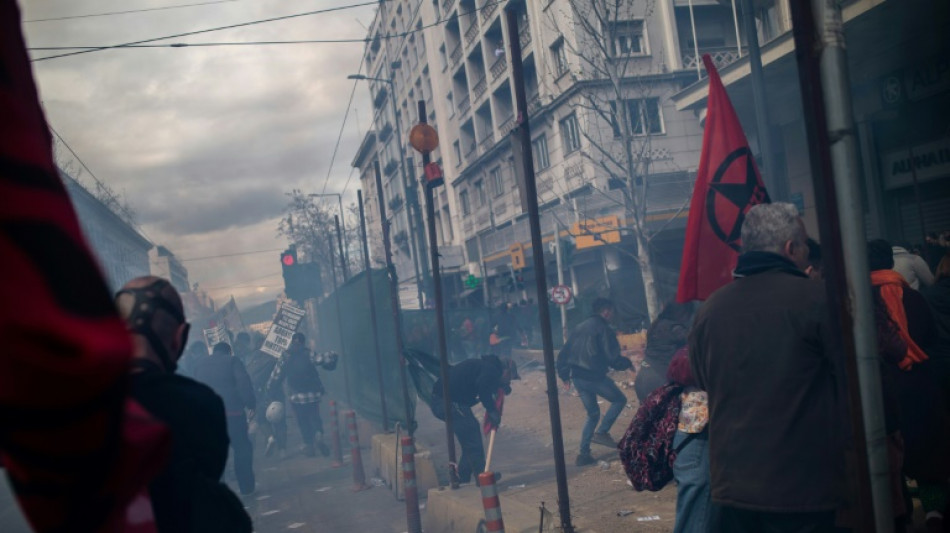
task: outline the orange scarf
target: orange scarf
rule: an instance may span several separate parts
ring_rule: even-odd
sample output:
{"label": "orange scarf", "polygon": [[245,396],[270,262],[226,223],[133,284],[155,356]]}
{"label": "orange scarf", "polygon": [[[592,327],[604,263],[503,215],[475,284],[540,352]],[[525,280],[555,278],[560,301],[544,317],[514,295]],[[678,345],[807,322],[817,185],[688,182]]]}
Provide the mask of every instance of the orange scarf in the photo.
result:
{"label": "orange scarf", "polygon": [[902,299],[904,288],[909,286],[900,273],[893,270],[877,270],[870,273],[872,286],[879,287],[881,296],[885,303],[889,316],[897,325],[900,336],[905,342],[908,350],[898,366],[904,370],[908,370],[916,363],[920,363],[930,358],[913,340],[908,333],[907,319]]}

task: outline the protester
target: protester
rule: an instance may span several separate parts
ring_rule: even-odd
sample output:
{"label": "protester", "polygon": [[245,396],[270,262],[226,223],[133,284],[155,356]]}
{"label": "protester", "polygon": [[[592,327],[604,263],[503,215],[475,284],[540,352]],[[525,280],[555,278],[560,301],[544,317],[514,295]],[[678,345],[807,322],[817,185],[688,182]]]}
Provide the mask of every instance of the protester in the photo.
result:
{"label": "protester", "polygon": [[[615,334],[609,323],[615,311],[614,302],[605,298],[597,298],[592,305],[593,314],[575,327],[557,358],[557,374],[566,383],[572,382],[587,412],[587,419],[582,431],[579,453],[575,461],[576,466],[586,466],[596,462],[590,451],[591,442],[615,449],[618,445],[608,433],[627,402],[627,397],[607,375],[608,367],[620,370],[626,370],[632,367],[631,361],[621,355],[620,346]],[[602,420],[597,400],[598,395],[611,403]]]}
{"label": "protester", "polygon": [[304,445],[304,454],[309,457],[315,456],[315,443],[323,456],[329,456],[330,452],[324,441],[323,426],[319,409],[321,397],[326,392],[318,374],[317,366],[332,371],[336,367],[338,356],[335,352],[314,353],[306,347],[306,336],[298,332],[293,335],[290,347],[279,359],[273,370],[266,387],[269,394],[273,396],[286,378],[289,391],[288,399],[295,415]]}
{"label": "protester", "polygon": [[692,316],[692,304],[682,304],[671,302],[665,306],[663,310],[650,326],[646,333],[647,338],[643,361],[634,383],[634,387],[639,400],[643,402],[649,394],[659,387],[667,383],[666,377],[667,371],[675,353],[686,344],[689,327]]}
{"label": "protester", "polygon": [[[276,387],[268,393],[267,384],[278,359],[262,351],[263,337],[258,335],[246,366],[258,403],[256,410],[256,418],[265,440],[265,456],[269,457],[276,451],[283,456],[286,451],[287,427],[284,409],[285,396],[282,387]],[[279,408],[270,409],[272,403],[280,404]]]}
{"label": "protester", "polygon": [[698,387],[707,391],[709,411],[709,446],[712,502],[720,507],[719,530],[732,533],[771,531],[833,531],[835,511],[843,494],[845,412],[842,363],[829,323],[824,284],[809,280],[805,273],[808,254],[807,236],[796,207],[788,202],[756,205],[746,213],[741,230],[742,249],[732,282],[714,292],[697,313],[688,342],[690,364]]}
{"label": "protester", "polygon": [[924,258],[909,251],[906,246],[901,245],[892,247],[894,265],[893,270],[901,274],[912,289],[919,290],[921,285],[928,286],[932,285],[934,281],[933,275],[927,263]]}
{"label": "protester", "polygon": [[241,503],[226,486],[218,482],[225,468],[229,444],[224,403],[209,387],[174,372],[187,340],[189,325],[185,320],[180,296],[167,280],[147,276],[131,280],[116,294],[116,304],[134,340],[134,354],[130,389],[132,396],[152,414],[170,428],[172,435],[172,455],[166,467],[152,482],[149,487],[158,528],[161,532],[251,531],[251,522]]}
{"label": "protester", "polygon": [[809,250],[807,260],[808,265],[805,270],[806,275],[811,279],[816,280],[823,280],[822,269],[822,257],[820,243],[809,237],[807,242]]}
{"label": "protester", "polygon": [[208,355],[208,351],[204,342],[200,341],[196,341],[189,344],[188,347],[178,362],[177,372],[182,375],[187,377],[194,378],[195,374],[195,370],[197,363]]}
{"label": "protester", "polygon": [[[474,474],[482,473],[485,466],[485,455],[479,423],[470,408],[480,401],[485,408],[487,420],[494,427],[499,427],[501,420],[501,413],[496,404],[496,393],[501,389],[506,395],[511,393],[510,383],[512,379],[519,379],[516,367],[511,359],[503,359],[491,354],[463,361],[450,367],[448,376],[450,397],[452,408],[452,426],[461,448],[461,455],[458,462],[458,475],[460,483],[468,483]],[[443,381],[440,376],[433,385],[430,407],[434,415],[441,420],[445,420]]]}
{"label": "protester", "polygon": [[937,335],[928,352],[935,368],[943,378],[941,382],[947,391],[948,389],[947,378],[950,373],[950,335],[950,252],[947,252],[939,262],[935,271],[935,282],[932,286],[923,291],[924,296],[930,305],[936,321]]}
{"label": "protester", "polygon": [[708,533],[719,518],[715,506],[711,505],[710,492],[710,478],[709,447],[707,426],[709,417],[707,393],[697,387],[691,371],[686,347],[678,349],[672,359],[667,372],[667,380],[684,387],[680,397],[681,405],[676,433],[673,439],[673,449],[678,451],[672,469],[677,486],[676,515],[673,533]]}
{"label": "protester", "polygon": [[917,481],[919,497],[925,513],[928,531],[941,531],[943,527],[943,513],[948,502],[948,478],[950,474],[950,457],[946,452],[950,447],[950,419],[944,394],[940,387],[927,351],[936,338],[936,326],[928,304],[921,294],[910,287],[901,274],[893,270],[895,263],[891,245],[886,241],[878,239],[868,243],[868,264],[875,293],[883,300],[889,316],[897,326],[901,338],[906,345],[906,351],[898,365],[902,371],[896,374],[899,407],[900,431],[905,445],[904,462],[904,475]]}
{"label": "protester", "polygon": [[233,355],[246,367],[251,354],[253,351],[250,340],[250,335],[246,332],[238,332],[235,337],[233,345]]}
{"label": "protester", "polygon": [[224,341],[213,346],[212,354],[198,361],[195,370],[195,379],[208,385],[223,399],[227,418],[227,426],[230,444],[234,454],[234,469],[241,495],[251,495],[255,489],[255,479],[253,469],[253,447],[248,435],[248,419],[254,419],[256,400],[250,379],[243,363],[232,352],[231,346]]}

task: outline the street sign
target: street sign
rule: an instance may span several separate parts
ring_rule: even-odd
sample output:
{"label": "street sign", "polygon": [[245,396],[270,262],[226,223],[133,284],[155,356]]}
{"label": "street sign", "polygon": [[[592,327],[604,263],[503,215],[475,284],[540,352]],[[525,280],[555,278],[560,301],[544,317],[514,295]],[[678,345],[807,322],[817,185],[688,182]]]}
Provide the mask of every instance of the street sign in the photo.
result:
{"label": "street sign", "polygon": [[471,274],[465,279],[464,283],[468,288],[473,289],[477,288],[480,284],[481,280],[482,279]]}
{"label": "street sign", "polygon": [[572,292],[570,287],[565,285],[556,285],[550,289],[550,297],[553,302],[558,305],[566,305],[572,300]]}

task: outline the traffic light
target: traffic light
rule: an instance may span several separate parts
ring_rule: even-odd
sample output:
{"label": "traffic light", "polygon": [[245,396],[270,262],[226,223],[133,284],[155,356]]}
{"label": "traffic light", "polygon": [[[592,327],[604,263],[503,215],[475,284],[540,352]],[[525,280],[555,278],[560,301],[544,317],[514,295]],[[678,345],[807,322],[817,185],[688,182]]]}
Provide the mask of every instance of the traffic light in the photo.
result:
{"label": "traffic light", "polygon": [[320,266],[316,263],[299,263],[295,246],[291,246],[280,255],[285,288],[285,293],[287,297],[300,303],[309,298],[317,298],[323,295]]}

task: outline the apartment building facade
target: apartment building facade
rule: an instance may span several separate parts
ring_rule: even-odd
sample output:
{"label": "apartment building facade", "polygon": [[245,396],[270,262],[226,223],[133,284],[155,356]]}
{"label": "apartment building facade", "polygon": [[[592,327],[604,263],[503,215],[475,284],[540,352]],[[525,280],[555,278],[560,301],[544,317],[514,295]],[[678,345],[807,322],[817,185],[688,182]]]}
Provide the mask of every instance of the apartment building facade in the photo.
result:
{"label": "apartment building facade", "polygon": [[[458,305],[491,304],[534,298],[531,242],[517,182],[518,171],[511,145],[511,131],[518,126],[510,44],[514,38],[520,44],[543,238],[549,245],[557,234],[562,239],[564,279],[581,295],[612,295],[623,298],[641,316],[646,312],[637,251],[637,227],[647,243],[661,301],[672,297],[678,273],[686,215],[702,141],[700,113],[692,108],[678,109],[671,98],[697,81],[697,47],[724,66],[744,55],[744,37],[736,32],[731,9],[715,1],[693,0],[692,18],[685,0],[622,2],[598,0],[545,0],[511,3],[519,22],[518,35],[509,35],[505,17],[506,2],[483,0],[404,0],[383,2],[369,31],[363,69],[369,84],[376,112],[373,148],[362,149],[353,164],[360,169],[364,190],[375,190],[372,160],[379,158],[394,244],[405,256],[396,264],[402,283],[414,283],[412,236],[423,222],[412,215],[407,194],[423,205],[421,157],[408,146],[408,130],[419,121],[417,101],[424,100],[428,122],[438,130],[441,144],[430,156],[444,169],[445,185],[435,190],[435,225],[440,247],[454,252],[443,274],[459,280],[471,275],[482,280],[477,289],[466,285],[446,299]],[[551,283],[556,279],[554,248],[547,245],[544,252]],[[576,239],[594,226],[610,238]],[[397,131],[391,103],[395,101],[402,131]],[[406,179],[400,173],[400,149],[406,160]],[[704,30],[700,39],[691,29],[694,24]]]}

